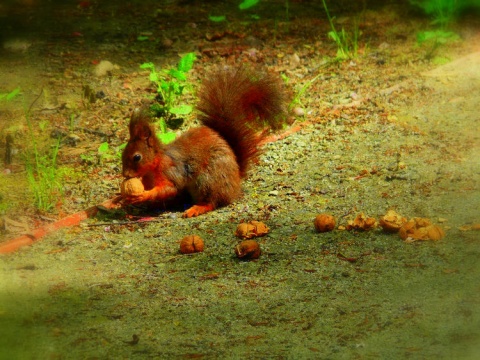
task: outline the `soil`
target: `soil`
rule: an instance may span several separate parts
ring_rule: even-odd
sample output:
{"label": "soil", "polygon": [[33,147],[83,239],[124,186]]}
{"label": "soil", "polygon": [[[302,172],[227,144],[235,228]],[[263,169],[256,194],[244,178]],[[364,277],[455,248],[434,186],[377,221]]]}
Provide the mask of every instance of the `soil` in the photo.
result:
{"label": "soil", "polygon": [[[0,7],[3,31],[0,64],[0,95],[20,87],[21,95],[0,102],[0,154],[11,150],[12,160],[5,162],[0,179],[0,203],[2,236],[5,241],[114,197],[119,191],[121,165],[118,155],[127,139],[129,114],[156,94],[142,63],[153,62],[158,69],[175,67],[181,55],[194,51],[198,57],[190,73],[185,102],[194,104],[195,92],[207,70],[221,63],[258,65],[283,75],[294,102],[290,123],[276,140],[266,144],[264,154],[243,185],[244,196],[233,204],[193,219],[183,219],[177,210],[156,213],[104,211],[74,227],[61,229],[16,252],[0,256],[0,359],[195,358],[250,358],[341,359],[402,358],[477,359],[480,355],[480,238],[479,234],[480,180],[479,96],[480,84],[480,19],[476,10],[462,15],[450,28],[459,38],[442,43],[418,44],[417,33],[432,28],[431,21],[402,1],[383,6],[367,3],[352,8],[347,1],[329,9],[337,26],[352,34],[356,23],[360,32],[358,54],[346,60],[336,59],[337,47],[327,35],[331,28],[320,2],[291,1],[287,12],[284,1],[263,1],[252,10],[238,11],[237,2],[154,1],[50,2],[32,1],[8,1]],[[51,208],[39,212],[28,184],[25,160],[35,139],[40,155],[51,149],[61,134],[58,164],[67,171]],[[439,241],[404,241],[396,234],[382,232],[380,227],[366,231],[344,229],[360,212],[377,219],[391,208],[407,218],[424,217],[443,228],[447,235]],[[262,220],[270,228],[268,235],[257,238],[263,253],[257,260],[240,261],[233,251],[240,240],[233,235],[240,221]],[[179,254],[179,242],[186,235],[199,235],[205,242],[203,253]],[[312,222],[319,213],[333,214],[339,226],[331,232],[317,234]],[[192,112],[176,132],[180,133],[196,123]],[[228,22],[211,22],[208,15],[227,15]],[[101,75],[97,71],[102,60],[113,64]],[[101,143],[110,145],[107,154],[98,153]],[[14,143],[7,146],[7,135]]]}

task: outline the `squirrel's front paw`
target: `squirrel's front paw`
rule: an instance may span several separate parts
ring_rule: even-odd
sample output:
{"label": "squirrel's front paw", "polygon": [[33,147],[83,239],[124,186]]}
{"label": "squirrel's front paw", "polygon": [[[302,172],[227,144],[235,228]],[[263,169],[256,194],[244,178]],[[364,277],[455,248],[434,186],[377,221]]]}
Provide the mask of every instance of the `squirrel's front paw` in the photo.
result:
{"label": "squirrel's front paw", "polygon": [[140,203],[148,201],[151,197],[149,192],[148,191],[144,191],[144,192],[137,194],[133,194],[125,196],[124,195],[124,199],[125,203],[130,204]]}
{"label": "squirrel's front paw", "polygon": [[200,205],[195,205],[186,210],[183,214],[183,218],[188,218],[195,217],[215,209],[215,206],[212,204],[198,204]]}

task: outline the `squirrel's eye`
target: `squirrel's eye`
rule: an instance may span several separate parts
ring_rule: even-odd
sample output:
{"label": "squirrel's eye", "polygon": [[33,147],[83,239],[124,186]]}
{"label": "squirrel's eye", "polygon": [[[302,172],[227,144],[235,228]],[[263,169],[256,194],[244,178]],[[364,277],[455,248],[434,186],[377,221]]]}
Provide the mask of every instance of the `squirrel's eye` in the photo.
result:
{"label": "squirrel's eye", "polygon": [[135,154],[133,157],[133,161],[135,162],[139,162],[142,158],[141,154]]}

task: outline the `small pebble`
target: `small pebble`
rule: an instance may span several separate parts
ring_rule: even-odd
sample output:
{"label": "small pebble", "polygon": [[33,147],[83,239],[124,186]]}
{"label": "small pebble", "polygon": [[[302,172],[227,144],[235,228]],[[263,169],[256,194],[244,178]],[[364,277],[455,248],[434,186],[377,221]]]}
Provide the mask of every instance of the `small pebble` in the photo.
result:
{"label": "small pebble", "polygon": [[303,108],[299,107],[294,107],[292,111],[293,111],[294,115],[298,117],[301,117],[305,115],[305,110]]}

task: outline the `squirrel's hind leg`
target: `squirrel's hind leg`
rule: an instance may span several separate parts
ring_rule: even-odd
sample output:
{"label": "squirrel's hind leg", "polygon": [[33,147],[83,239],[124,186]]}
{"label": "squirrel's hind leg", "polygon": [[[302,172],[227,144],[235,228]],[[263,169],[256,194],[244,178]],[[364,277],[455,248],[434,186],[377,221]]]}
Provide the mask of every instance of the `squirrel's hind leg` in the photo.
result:
{"label": "squirrel's hind leg", "polygon": [[212,204],[198,204],[191,207],[184,212],[183,215],[184,218],[188,218],[195,217],[200,215],[211,211],[215,209],[215,206]]}

